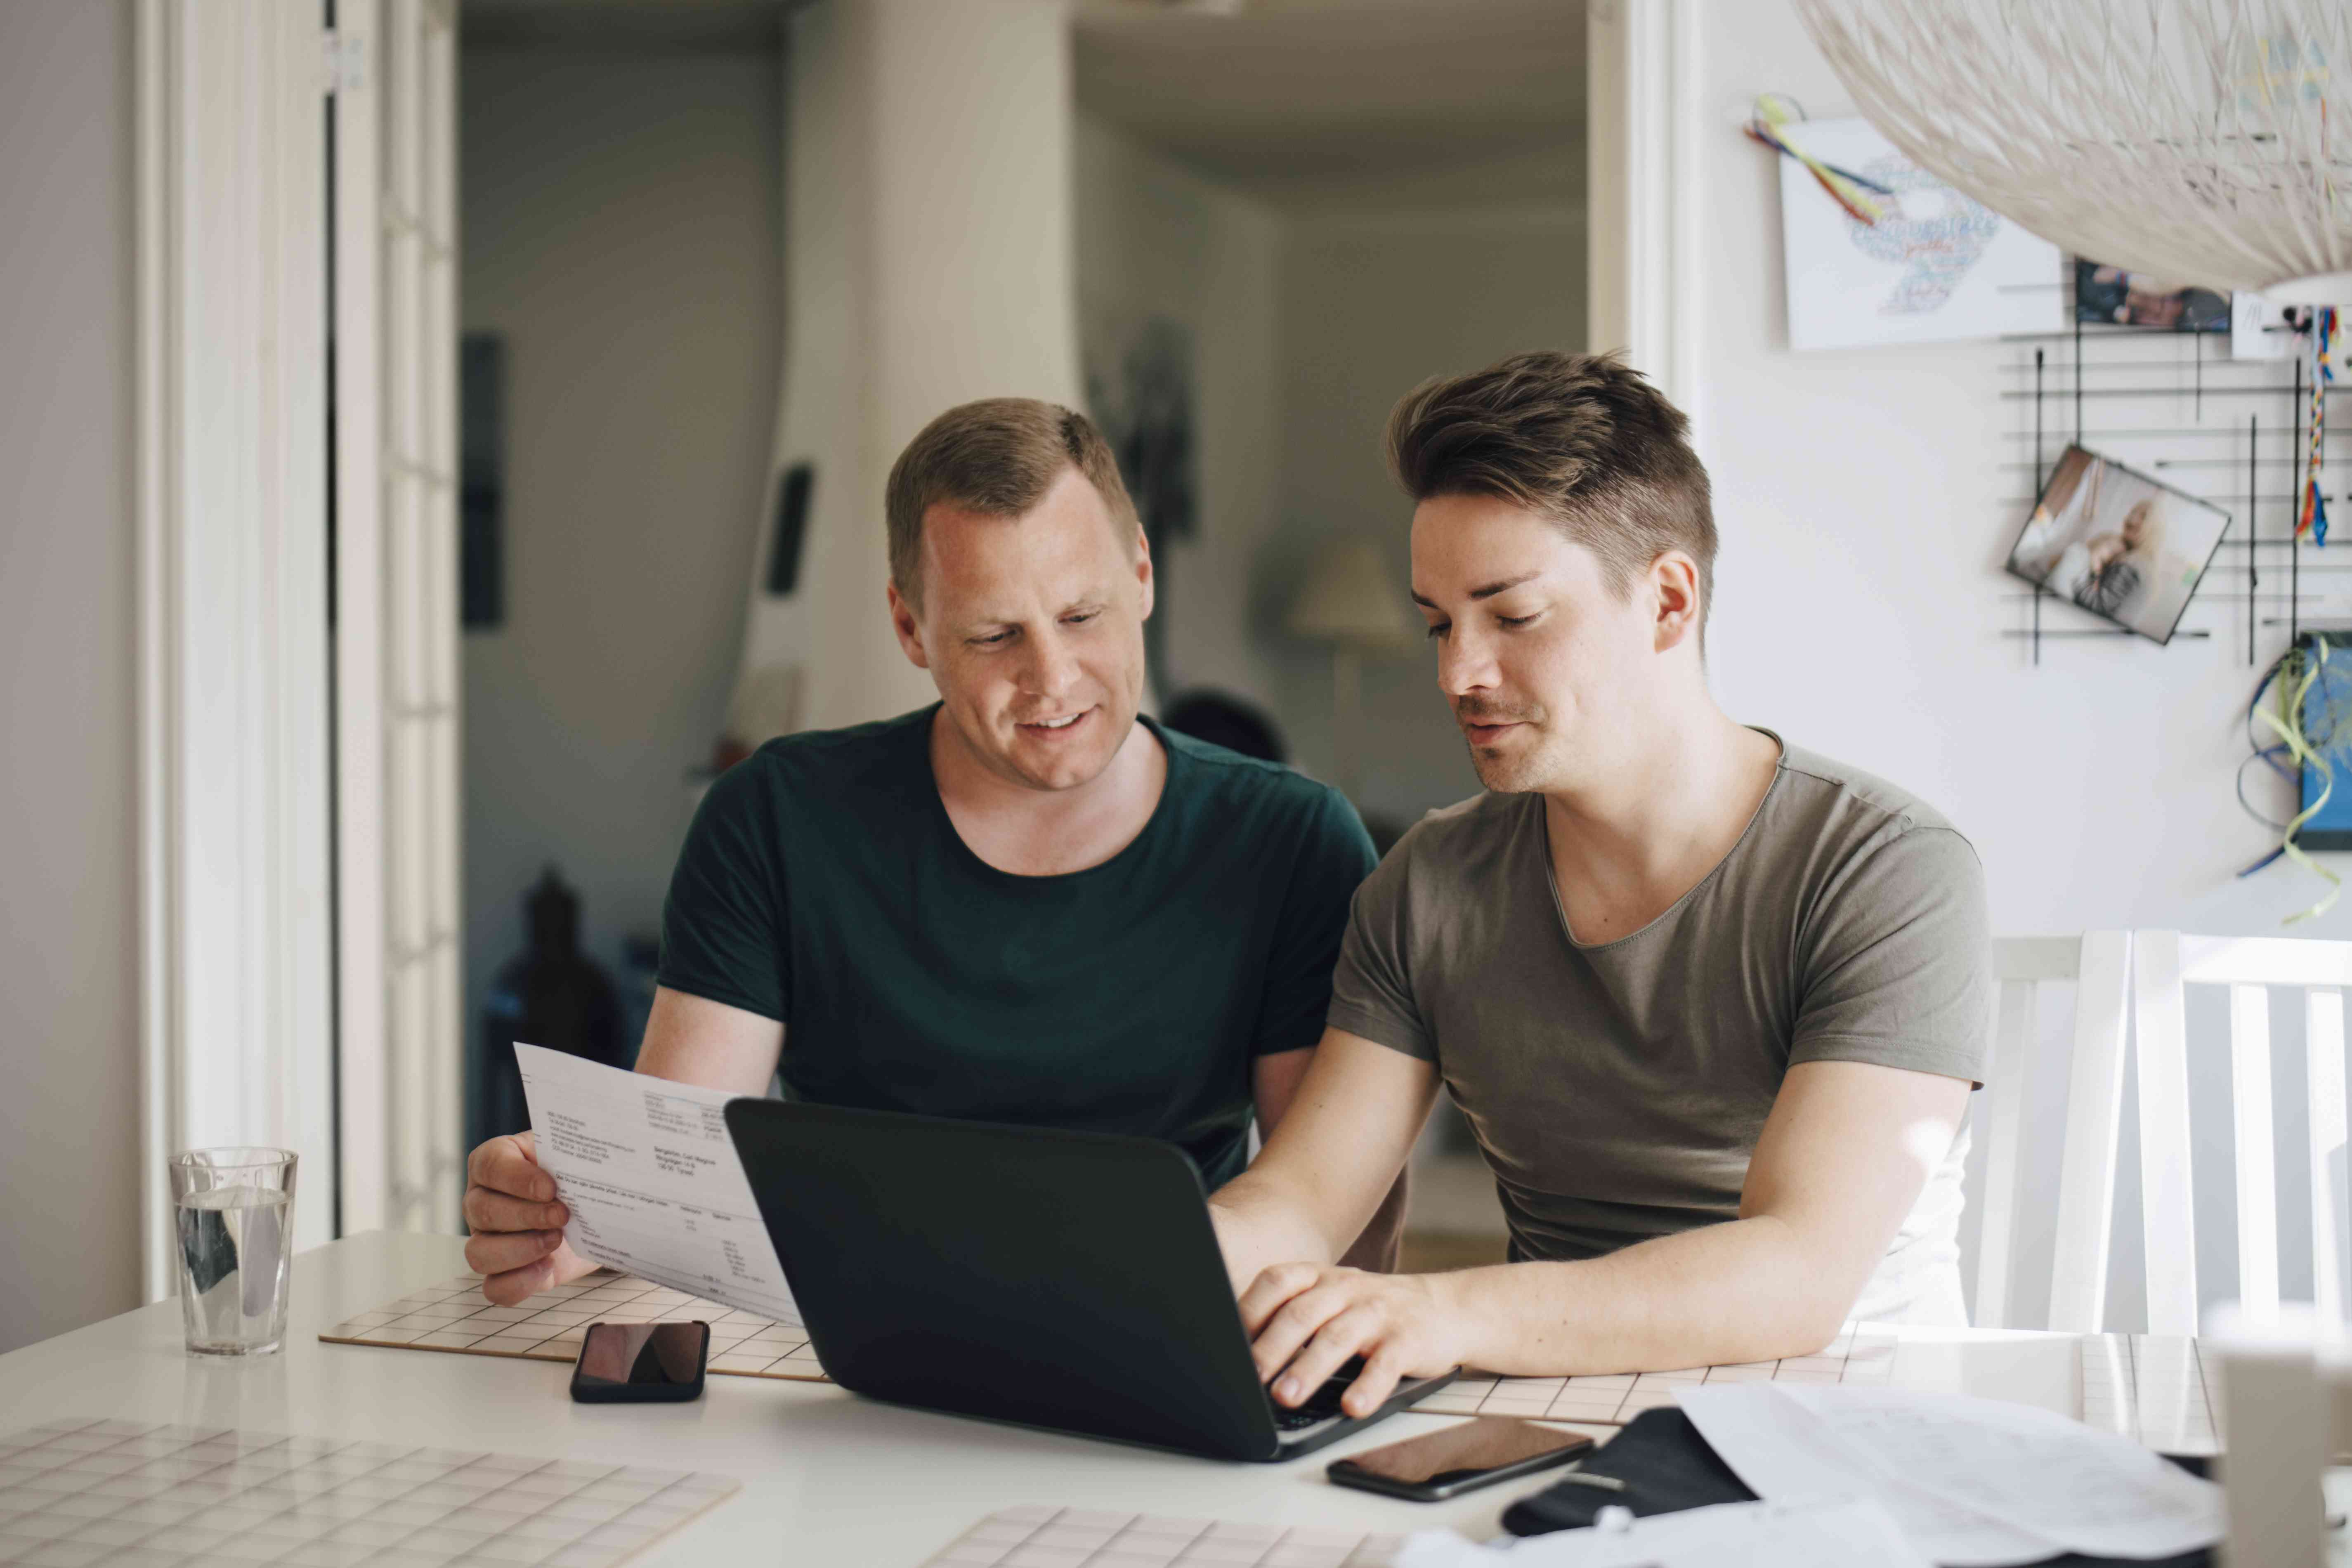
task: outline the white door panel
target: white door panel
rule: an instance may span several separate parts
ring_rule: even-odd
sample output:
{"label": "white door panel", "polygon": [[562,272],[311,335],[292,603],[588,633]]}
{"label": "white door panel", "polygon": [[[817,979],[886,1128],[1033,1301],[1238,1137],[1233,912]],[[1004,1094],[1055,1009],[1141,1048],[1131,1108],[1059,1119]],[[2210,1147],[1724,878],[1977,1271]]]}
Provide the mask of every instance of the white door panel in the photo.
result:
{"label": "white door panel", "polygon": [[341,1079],[345,1227],[446,1230],[457,1226],[464,1151],[457,949],[457,571],[454,136],[454,9],[425,0],[338,0],[343,51],[366,62],[362,80],[347,79],[337,100],[338,449],[340,847]]}

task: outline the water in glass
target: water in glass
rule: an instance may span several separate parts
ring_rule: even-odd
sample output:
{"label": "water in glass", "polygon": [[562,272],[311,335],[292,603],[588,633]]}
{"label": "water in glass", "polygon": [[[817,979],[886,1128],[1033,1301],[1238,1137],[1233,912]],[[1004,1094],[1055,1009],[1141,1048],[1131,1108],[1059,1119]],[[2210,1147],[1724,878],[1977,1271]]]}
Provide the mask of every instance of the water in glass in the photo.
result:
{"label": "water in glass", "polygon": [[[276,1352],[282,1342],[289,1299],[293,1156],[285,1154],[282,1165],[235,1164],[218,1157],[277,1152],[216,1151],[183,1155],[173,1167],[176,1239],[181,1266],[181,1292],[188,1350],[197,1354],[240,1355]],[[199,1162],[209,1152],[215,1160],[184,1166],[180,1162]]]}

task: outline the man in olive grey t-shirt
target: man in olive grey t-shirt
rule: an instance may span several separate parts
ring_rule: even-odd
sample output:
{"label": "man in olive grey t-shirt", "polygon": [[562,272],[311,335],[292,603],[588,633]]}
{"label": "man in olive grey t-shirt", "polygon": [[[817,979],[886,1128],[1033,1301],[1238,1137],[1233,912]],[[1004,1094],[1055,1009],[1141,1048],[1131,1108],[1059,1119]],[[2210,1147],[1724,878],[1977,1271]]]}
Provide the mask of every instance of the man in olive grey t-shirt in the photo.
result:
{"label": "man in olive grey t-shirt", "polygon": [[[1417,826],[1356,894],[1323,1039],[1291,1114],[1210,1207],[1258,1368],[1277,1404],[1297,1405],[1357,1357],[1342,1409],[1365,1415],[1403,1378],[1468,1365],[1506,1375],[1589,1375],[1767,1362],[1815,1353],[1854,1319],[1963,1322],[1954,1247],[1969,1100],[1982,1073],[1991,994],[1984,876],[1969,844],[1940,816],[1901,790],[1731,719],[1709,691],[1705,642],[1717,542],[1709,481],[1678,410],[1616,357],[1532,352],[1409,393],[1390,423],[1391,462],[1412,500],[1412,596],[1431,634],[1438,681],[1486,793]],[[1333,1262],[1402,1164],[1441,1089],[1462,1104],[1496,1181],[1513,1238],[1508,1263],[1431,1275],[1371,1275]],[[1736,658],[1767,647],[1777,617],[1752,617]]]}
{"label": "man in olive grey t-shirt", "polygon": [[[1862,1061],[1976,1080],[1983,1074],[1990,979],[1982,875],[1969,844],[1934,811],[1885,783],[1785,744],[1767,795],[1728,855],[1663,915],[1617,941],[1581,944],[1570,932],[1553,891],[1541,795],[1489,793],[1429,816],[1408,834],[1359,892],[1336,976],[1328,1025],[1434,1063],[1493,1167],[1517,1259],[1586,1259],[1665,1234],[1736,1218],[1752,1151],[1790,1067],[1807,1061]],[[1964,1323],[1956,1267],[1965,1129],[1950,1143],[1852,1312],[1856,1319]]]}

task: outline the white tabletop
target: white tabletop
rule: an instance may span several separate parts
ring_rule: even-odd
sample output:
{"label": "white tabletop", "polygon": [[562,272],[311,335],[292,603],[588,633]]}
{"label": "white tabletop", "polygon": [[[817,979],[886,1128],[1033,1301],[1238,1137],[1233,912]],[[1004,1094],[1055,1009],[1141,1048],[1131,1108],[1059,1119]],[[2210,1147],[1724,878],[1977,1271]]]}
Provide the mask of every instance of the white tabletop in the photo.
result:
{"label": "white tabletop", "polygon": [[[800,1562],[914,1568],[980,1518],[1001,1508],[1035,1503],[1388,1532],[1445,1525],[1479,1540],[1496,1534],[1504,1508],[1544,1483],[1530,1479],[1433,1506],[1391,1500],[1329,1485],[1323,1466],[1346,1452],[1437,1428],[1456,1417],[1399,1415],[1298,1463],[1258,1465],[1206,1460],[893,1407],[823,1384],[714,1375],[701,1400],[686,1405],[580,1405],[568,1399],[569,1367],[551,1363],[318,1342],[319,1330],[464,1268],[461,1241],[456,1238],[380,1232],[338,1241],[298,1258],[287,1347],[277,1356],[226,1363],[185,1355],[177,1303],[168,1300],[0,1357],[0,1427],[77,1415],[183,1423],[710,1471],[740,1479],[745,1489],[647,1551],[646,1563]],[[2074,1413],[2080,1371],[2070,1335],[1947,1331],[1906,1339],[1894,1381],[2019,1400]]]}

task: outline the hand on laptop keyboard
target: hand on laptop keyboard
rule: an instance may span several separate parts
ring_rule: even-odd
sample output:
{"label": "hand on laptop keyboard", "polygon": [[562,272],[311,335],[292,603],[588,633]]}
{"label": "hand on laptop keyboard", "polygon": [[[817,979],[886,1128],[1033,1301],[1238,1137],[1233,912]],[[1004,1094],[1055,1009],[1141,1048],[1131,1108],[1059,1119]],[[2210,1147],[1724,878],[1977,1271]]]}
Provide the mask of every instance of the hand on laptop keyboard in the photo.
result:
{"label": "hand on laptop keyboard", "polygon": [[1340,1405],[1340,1398],[1361,1372],[1363,1363],[1360,1358],[1352,1358],[1297,1407],[1286,1407],[1278,1403],[1272,1403],[1277,1430],[1284,1433],[1295,1432],[1345,1414]]}

